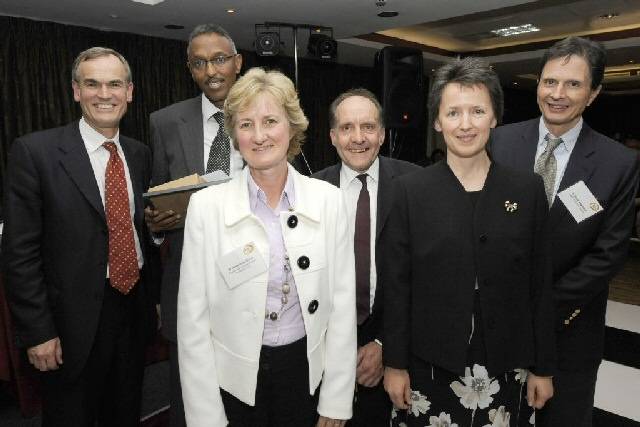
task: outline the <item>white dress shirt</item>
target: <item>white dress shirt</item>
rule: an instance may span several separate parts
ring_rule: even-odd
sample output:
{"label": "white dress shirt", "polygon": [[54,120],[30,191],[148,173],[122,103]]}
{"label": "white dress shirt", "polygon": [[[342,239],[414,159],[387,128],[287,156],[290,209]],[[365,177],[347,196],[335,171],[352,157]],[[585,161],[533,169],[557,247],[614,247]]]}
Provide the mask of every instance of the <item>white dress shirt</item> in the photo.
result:
{"label": "white dress shirt", "polygon": [[569,161],[570,156],[576,143],[583,124],[582,117],[575,126],[562,135],[553,135],[547,128],[543,118],[541,116],[539,126],[539,136],[534,165],[547,146],[547,142],[545,138],[547,134],[554,138],[562,138],[563,142],[558,145],[554,151],[554,156],[556,160],[556,176],[553,193],[553,199],[555,199],[559,186],[564,174]]}
{"label": "white dress shirt", "polygon": [[[201,95],[202,101],[203,133],[204,135],[204,170],[206,171],[211,145],[217,134],[220,126],[213,116],[217,111],[222,111],[217,107],[203,94]],[[239,151],[233,147],[231,136],[229,137],[230,149],[230,171],[231,177],[237,176],[243,168],[244,163]],[[227,129],[228,135],[232,134]]]}
{"label": "white dress shirt", "polygon": [[340,173],[340,188],[344,193],[349,222],[352,232],[355,230],[355,222],[357,203],[362,186],[361,181],[356,177],[363,173],[367,173],[367,187],[370,198],[370,282],[370,313],[373,306],[375,297],[377,276],[376,272],[375,245],[376,226],[377,216],[377,199],[379,176],[379,160],[377,157],[367,171],[363,172],[358,172],[350,168],[343,161]]}
{"label": "white dress shirt", "polygon": [[[82,117],[79,122],[79,130],[89,157],[104,208],[105,198],[105,177],[107,164],[110,157],[110,153],[102,144],[107,141],[113,141],[117,148],[117,152],[123,162],[129,202],[129,208],[133,231],[138,267],[142,268],[144,262],[137,232],[134,221],[135,208],[132,185],[127,161],[122,150],[119,140],[119,132],[112,138],[107,138],[92,128]],[[109,276],[109,271],[107,266],[107,279]]]}

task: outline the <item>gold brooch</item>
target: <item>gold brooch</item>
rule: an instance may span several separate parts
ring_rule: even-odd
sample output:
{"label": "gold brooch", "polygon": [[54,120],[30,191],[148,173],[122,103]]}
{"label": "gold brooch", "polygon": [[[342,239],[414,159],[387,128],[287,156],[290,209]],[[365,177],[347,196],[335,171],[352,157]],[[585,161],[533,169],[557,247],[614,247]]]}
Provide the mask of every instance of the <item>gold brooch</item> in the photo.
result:
{"label": "gold brooch", "polygon": [[246,244],[243,249],[243,253],[246,255],[248,255],[252,253],[254,249],[255,248],[253,243],[248,243],[250,244]]}
{"label": "gold brooch", "polygon": [[510,213],[515,212],[518,208],[518,203],[516,202],[512,202],[508,200],[506,200],[504,206],[505,206],[505,210]]}

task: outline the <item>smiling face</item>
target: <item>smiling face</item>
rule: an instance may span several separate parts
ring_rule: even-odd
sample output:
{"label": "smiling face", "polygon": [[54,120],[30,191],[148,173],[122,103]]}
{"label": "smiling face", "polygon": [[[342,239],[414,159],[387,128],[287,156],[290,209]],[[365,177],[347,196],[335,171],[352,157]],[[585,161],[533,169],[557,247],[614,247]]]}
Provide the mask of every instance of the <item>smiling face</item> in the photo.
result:
{"label": "smiling face", "polygon": [[263,171],[287,167],[287,153],[291,137],[290,126],[285,111],[272,94],[264,92],[257,95],[253,101],[244,109],[238,112],[234,124],[234,137],[240,152],[250,169]]}
{"label": "smiling face", "polygon": [[115,55],[107,55],[80,62],[77,73],[78,81],[72,81],[74,99],[80,104],[85,121],[92,127],[107,138],[113,138],[118,130],[119,124],[127,109],[127,104],[132,101],[133,84],[127,81],[127,73],[123,63]]}
{"label": "smiling face", "polygon": [[[220,109],[223,105],[231,86],[235,83],[237,74],[239,73],[242,65],[242,56],[234,53],[231,43],[226,37],[213,33],[208,33],[199,35],[191,40],[188,55],[189,67],[193,79],[208,99]],[[219,57],[231,57],[222,66],[215,65],[211,62],[207,62],[203,68],[197,68],[192,65],[196,60],[202,60],[209,61]]]}
{"label": "smiling face", "polygon": [[379,112],[374,104],[367,98],[360,96],[352,96],[347,98],[337,106],[335,114],[335,127],[330,130],[330,138],[342,161],[349,167],[355,171],[360,172],[366,171],[376,159],[385,137],[385,130],[380,124]]}
{"label": "smiling face", "polygon": [[435,119],[434,126],[437,131],[442,132],[447,148],[447,158],[471,158],[483,153],[490,134],[490,129],[495,127],[497,123],[494,113],[489,92],[484,85],[464,86],[457,83],[448,83],[443,90],[437,119]]}
{"label": "smiling face", "polygon": [[592,91],[589,66],[583,57],[572,55],[568,57],[557,58],[550,60],[544,65],[537,88],[537,101],[547,128],[552,132],[554,136],[558,137],[570,130],[579,120],[586,107],[591,104],[600,91],[600,86]]}

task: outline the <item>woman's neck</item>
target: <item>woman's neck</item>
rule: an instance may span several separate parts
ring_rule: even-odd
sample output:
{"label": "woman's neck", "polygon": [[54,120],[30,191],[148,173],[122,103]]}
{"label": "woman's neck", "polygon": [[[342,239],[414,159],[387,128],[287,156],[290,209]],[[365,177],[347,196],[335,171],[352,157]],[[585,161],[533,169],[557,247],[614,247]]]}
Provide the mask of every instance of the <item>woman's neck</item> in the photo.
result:
{"label": "woman's neck", "polygon": [[447,157],[447,162],[454,174],[465,189],[467,191],[480,191],[484,186],[491,162],[485,150],[472,158],[463,158],[448,154]]}
{"label": "woman's neck", "polygon": [[264,170],[250,169],[251,176],[260,189],[262,189],[266,195],[268,204],[271,209],[275,209],[278,205],[288,176],[288,168],[286,162],[281,166]]}

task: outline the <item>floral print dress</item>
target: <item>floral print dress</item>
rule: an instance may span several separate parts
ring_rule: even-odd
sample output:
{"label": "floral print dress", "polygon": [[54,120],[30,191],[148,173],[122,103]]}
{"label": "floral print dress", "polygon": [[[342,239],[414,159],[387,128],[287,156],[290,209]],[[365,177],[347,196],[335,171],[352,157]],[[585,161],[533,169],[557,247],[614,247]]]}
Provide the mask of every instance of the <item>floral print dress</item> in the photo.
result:
{"label": "floral print dress", "polygon": [[[391,427],[505,427],[534,424],[533,418],[520,420],[520,408],[526,404],[526,384],[527,370],[522,369],[496,374],[488,372],[486,368],[486,348],[482,328],[476,328],[475,325],[482,325],[482,315],[480,302],[480,290],[476,287],[467,358],[467,364],[463,377],[416,358],[412,359],[409,371],[412,391],[411,396],[412,403],[408,410],[392,410]],[[480,192],[468,193],[474,203]],[[522,410],[522,418],[527,413]]]}

